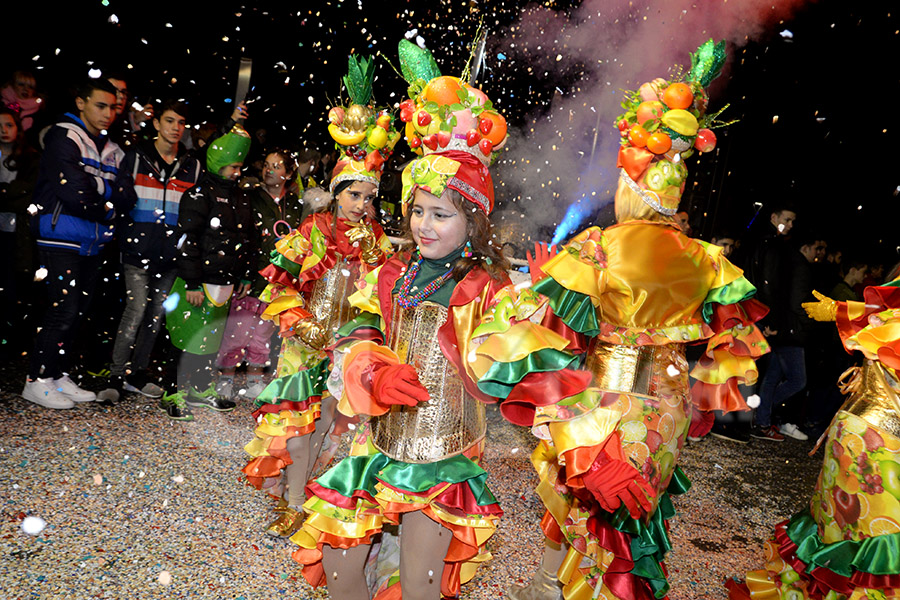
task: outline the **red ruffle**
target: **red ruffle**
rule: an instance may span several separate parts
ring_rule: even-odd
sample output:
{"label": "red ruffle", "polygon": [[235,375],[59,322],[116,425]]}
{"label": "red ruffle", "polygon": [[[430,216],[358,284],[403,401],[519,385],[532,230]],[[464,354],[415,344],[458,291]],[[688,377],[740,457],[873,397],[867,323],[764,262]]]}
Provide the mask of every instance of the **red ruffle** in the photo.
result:
{"label": "red ruffle", "polygon": [[255,421],[262,415],[284,411],[303,412],[309,409],[310,405],[314,403],[321,403],[321,396],[312,396],[301,402],[282,400],[278,403],[266,403],[259,406],[252,414]]}
{"label": "red ruffle", "polygon": [[513,424],[528,427],[532,426],[536,407],[547,406],[569,397],[582,393],[590,384],[592,376],[589,371],[564,369],[560,371],[528,373],[516,386],[500,407],[501,415]]}
{"label": "red ruffle", "polygon": [[[464,482],[459,482],[451,485],[434,497],[434,501],[444,509],[458,516],[473,515],[494,515],[498,517],[502,516],[503,512],[498,503],[483,505],[477,504],[470,487]],[[422,492],[415,492],[415,496],[430,497],[440,488],[447,484],[442,483]],[[379,479],[379,481],[383,486],[401,494],[412,495],[410,491],[395,487]]]}
{"label": "red ruffle", "polygon": [[569,344],[566,346],[566,350],[574,354],[583,354],[587,352],[589,343],[586,336],[573,330],[564,323],[562,319],[555,314],[552,310],[547,310],[543,319],[541,325],[547,328],[568,340]]}
{"label": "red ruffle", "polygon": [[376,505],[376,499],[367,492],[363,490],[355,490],[352,497],[345,497],[336,491],[326,487],[322,486],[314,480],[308,483],[306,487],[306,493],[308,498],[315,496],[341,508],[352,510],[356,509],[358,501],[362,499]]}
{"label": "red ruffle", "polygon": [[691,397],[692,403],[699,411],[720,410],[726,412],[750,410],[738,387],[738,378],[731,377],[722,384],[710,384],[696,380],[691,389]]}
{"label": "red ruffle", "polygon": [[[714,413],[704,410],[699,409],[695,406],[692,412],[692,416],[688,436],[694,438],[701,438],[707,435],[711,430],[714,423],[715,417]],[[721,386],[712,386],[716,388]]]}
{"label": "red ruffle", "polygon": [[725,305],[719,304],[713,304],[714,310],[709,326],[717,333],[725,331],[739,325],[746,326],[759,321],[769,312],[769,308],[764,304],[754,298],[750,298],[737,303]]}

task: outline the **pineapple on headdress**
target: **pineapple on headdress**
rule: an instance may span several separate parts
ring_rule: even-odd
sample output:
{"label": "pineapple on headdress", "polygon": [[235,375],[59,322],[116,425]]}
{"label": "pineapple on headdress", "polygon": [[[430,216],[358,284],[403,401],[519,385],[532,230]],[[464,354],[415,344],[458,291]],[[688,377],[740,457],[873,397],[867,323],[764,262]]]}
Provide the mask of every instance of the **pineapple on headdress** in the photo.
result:
{"label": "pineapple on headdress", "polygon": [[401,134],[393,128],[393,118],[388,109],[376,109],[372,104],[372,86],[374,79],[374,59],[350,55],[348,62],[348,74],[342,79],[350,99],[349,106],[334,106],[328,113],[328,131],[342,155],[335,169],[335,173],[330,186],[331,191],[343,180],[368,181],[378,186],[385,161],[390,157]]}

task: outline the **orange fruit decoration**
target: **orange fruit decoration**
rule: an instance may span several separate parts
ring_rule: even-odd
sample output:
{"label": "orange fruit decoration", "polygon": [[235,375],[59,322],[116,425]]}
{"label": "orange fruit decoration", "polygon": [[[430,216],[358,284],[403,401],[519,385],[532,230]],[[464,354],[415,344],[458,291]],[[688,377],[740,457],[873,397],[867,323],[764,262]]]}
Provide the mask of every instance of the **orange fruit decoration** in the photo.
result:
{"label": "orange fruit decoration", "polygon": [[640,125],[633,125],[629,131],[628,138],[631,144],[636,147],[642,147],[646,146],[650,133]]}
{"label": "orange fruit decoration", "polygon": [[496,146],[500,144],[507,137],[507,124],[505,118],[497,112],[491,111],[485,111],[480,114],[478,119],[487,119],[493,122],[493,125],[488,133],[483,137],[489,140]]}
{"label": "orange fruit decoration", "polygon": [[649,151],[655,154],[665,154],[671,148],[672,144],[671,138],[665,133],[660,131],[653,132],[655,133],[650,134],[646,141],[646,146]]}
{"label": "orange fruit decoration", "polygon": [[668,86],[663,93],[662,97],[663,101],[669,109],[686,109],[692,106],[694,99],[690,86],[684,83],[673,83]]}
{"label": "orange fruit decoration", "polygon": [[449,76],[440,76],[429,81],[424,90],[423,95],[426,101],[431,101],[435,102],[439,105],[448,105],[461,102],[457,92],[464,89],[458,78]]}
{"label": "orange fruit decoration", "polygon": [[657,101],[644,101],[639,104],[635,112],[635,116],[637,123],[642,125],[647,121],[653,119],[659,119],[665,111],[665,108],[661,102]]}

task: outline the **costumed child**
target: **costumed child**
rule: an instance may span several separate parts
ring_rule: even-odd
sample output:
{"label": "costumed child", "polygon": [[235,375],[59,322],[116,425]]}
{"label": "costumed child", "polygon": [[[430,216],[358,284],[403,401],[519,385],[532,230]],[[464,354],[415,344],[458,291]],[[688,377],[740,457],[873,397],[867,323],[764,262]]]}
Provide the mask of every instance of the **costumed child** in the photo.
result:
{"label": "costumed child", "polygon": [[245,398],[254,399],[264,390],[263,372],[268,362],[272,337],[276,330],[272,320],[261,318],[268,305],[259,299],[269,282],[260,273],[269,263],[269,256],[275,249],[276,241],[300,225],[303,208],[301,201],[296,195],[287,190],[286,184],[291,182],[295,171],[294,160],[290,153],[284,150],[275,150],[268,153],[264,158],[262,183],[248,192],[254,216],[254,225],[259,241],[259,245],[254,267],[256,273],[249,293],[241,299],[232,302],[222,343],[218,353],[217,362],[220,372],[216,386],[218,396],[231,399],[234,393],[234,378],[236,367],[245,360],[247,364],[247,386],[243,393]]}
{"label": "costumed child", "polygon": [[261,316],[274,322],[283,341],[276,377],[257,398],[255,438],[245,448],[252,457],[243,470],[250,483],[278,498],[275,520],[265,527],[268,534],[284,538],[296,532],[303,518],[300,508],[305,500],[304,490],[333,422],[335,403],[325,387],[328,361],[323,349],[332,343],[335,332],[356,313],[346,299],[356,290],[356,281],[384,262],[392,247],[381,227],[371,216],[385,157],[389,157],[401,134],[392,129],[390,115],[371,106],[374,61],[350,56],[348,76],[344,79],[350,98],[351,106],[331,108],[328,129],[341,154],[329,187],[333,198],[330,210],[310,215],[300,226],[275,243],[270,263],[261,273],[269,283],[259,299],[268,305]]}
{"label": "costumed child", "polygon": [[228,399],[219,398],[215,390],[213,366],[224,332],[230,301],[244,297],[250,289],[250,268],[256,242],[250,200],[237,184],[251,142],[248,133],[238,124],[228,133],[214,140],[206,152],[206,172],[202,173],[197,183],[182,195],[176,232],[178,253],[176,260],[177,276],[167,301],[175,304],[174,308],[167,307],[166,323],[173,345],[182,351],[178,364],[176,392],[164,395],[159,402],[159,407],[175,420],[194,420],[190,407],[203,407],[218,411],[234,410],[235,403]]}
{"label": "costumed child", "polygon": [[802,304],[809,316],[818,321],[834,321],[846,351],[860,351],[865,359],[862,366],[849,368],[838,381],[843,392],[848,395],[826,433],[824,462],[808,507],[775,527],[775,534],[765,545],[765,568],[747,573],[745,583],[727,582],[731,600],[761,599],[786,600],[852,600],[900,598],[900,457],[900,283],[899,279],[885,285],[865,288],[863,301],[836,302],[814,291],[817,301]]}
{"label": "costumed child", "polygon": [[[292,540],[301,547],[292,556],[304,566],[303,574],[314,587],[327,583],[330,597],[340,600],[369,599],[364,568],[373,538],[382,532],[383,524],[399,524],[400,594],[407,600],[458,596],[461,583],[473,578],[476,567],[490,557],[485,548],[503,511],[487,486],[487,474],[480,466],[486,429],[484,402],[494,402],[474,385],[485,364],[472,365],[466,360],[472,350],[471,335],[493,295],[508,282],[506,260],[491,238],[490,214],[494,205],[494,190],[488,167],[494,144],[469,144],[466,137],[484,119],[503,119],[491,109],[483,93],[452,77],[441,77],[431,54],[401,41],[401,64],[414,99],[400,105],[411,146],[425,152],[404,169],[402,201],[406,239],[415,244],[366,277],[364,286],[350,301],[363,312],[340,331],[334,351],[334,379],[330,380],[341,414],[370,417],[357,433],[349,456],[308,485],[309,499],[303,507],[309,516]],[[398,598],[395,580],[386,587]]]}
{"label": "costumed child", "polygon": [[[528,586],[511,588],[506,597],[517,599],[595,599],[648,600],[665,597],[668,587],[662,558],[671,546],[665,522],[675,514],[669,495],[687,490],[689,483],[676,465],[690,422],[691,405],[685,344],[706,341],[706,351],[692,374],[698,380],[693,399],[703,410],[747,410],[736,384],[757,378],[754,359],[768,348],[755,323],[767,310],[751,297],[756,290],[722,254],[722,248],[685,236],[674,220],[687,175],[684,159],[707,136],[714,117],[704,117],[705,89],[724,64],[724,45],[709,42],[692,55],[693,67],[684,81],[656,80],[629,94],[627,111],[618,121],[624,139],[618,160],[620,175],[615,197],[616,225],[605,229],[592,227],[576,235],[557,255],[534,260],[532,289],[510,290],[496,298],[494,309],[475,335],[490,334],[477,350],[478,357],[493,364],[479,382],[481,391],[502,398],[501,412],[510,420],[530,427],[540,441],[532,457],[540,482],[536,491],[547,509],[540,525],[547,539],[541,566]],[[657,134],[643,136],[652,125]]]}

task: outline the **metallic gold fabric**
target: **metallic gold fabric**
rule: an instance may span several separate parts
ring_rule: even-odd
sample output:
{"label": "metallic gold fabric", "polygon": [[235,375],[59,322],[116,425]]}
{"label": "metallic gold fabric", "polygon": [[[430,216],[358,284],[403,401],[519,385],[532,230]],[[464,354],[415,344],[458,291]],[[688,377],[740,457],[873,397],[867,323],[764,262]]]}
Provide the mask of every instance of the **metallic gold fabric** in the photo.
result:
{"label": "metallic gold fabric", "polygon": [[900,390],[900,384],[880,362],[866,360],[863,366],[845,386],[845,390],[851,393],[841,410],[857,416],[895,437],[900,438]]}
{"label": "metallic gold fabric", "polygon": [[354,285],[358,272],[358,265],[352,264],[345,259],[340,258],[335,266],[324,273],[322,277],[316,281],[310,294],[307,309],[323,327],[329,336],[333,335],[339,327],[348,322],[356,313],[347,300],[356,290]]}
{"label": "metallic gold fabric", "polygon": [[659,395],[661,381],[670,378],[666,372],[669,366],[677,363],[673,360],[674,356],[684,357],[684,345],[650,346],[626,346],[596,341],[590,346],[586,360],[586,368],[594,374],[596,385],[604,390],[639,394],[654,397]]}
{"label": "metallic gold fabric", "polygon": [[402,309],[395,303],[391,313],[395,315],[389,345],[403,363],[414,365],[421,383],[429,392],[430,400],[413,407],[405,406],[392,406],[389,412],[373,419],[373,443],[383,453],[393,459],[410,463],[424,463],[437,461],[461,453],[484,437],[486,430],[484,406],[466,393],[459,375],[443,354],[437,340],[438,329],[445,323],[448,315],[447,308],[426,301],[411,309]]}

